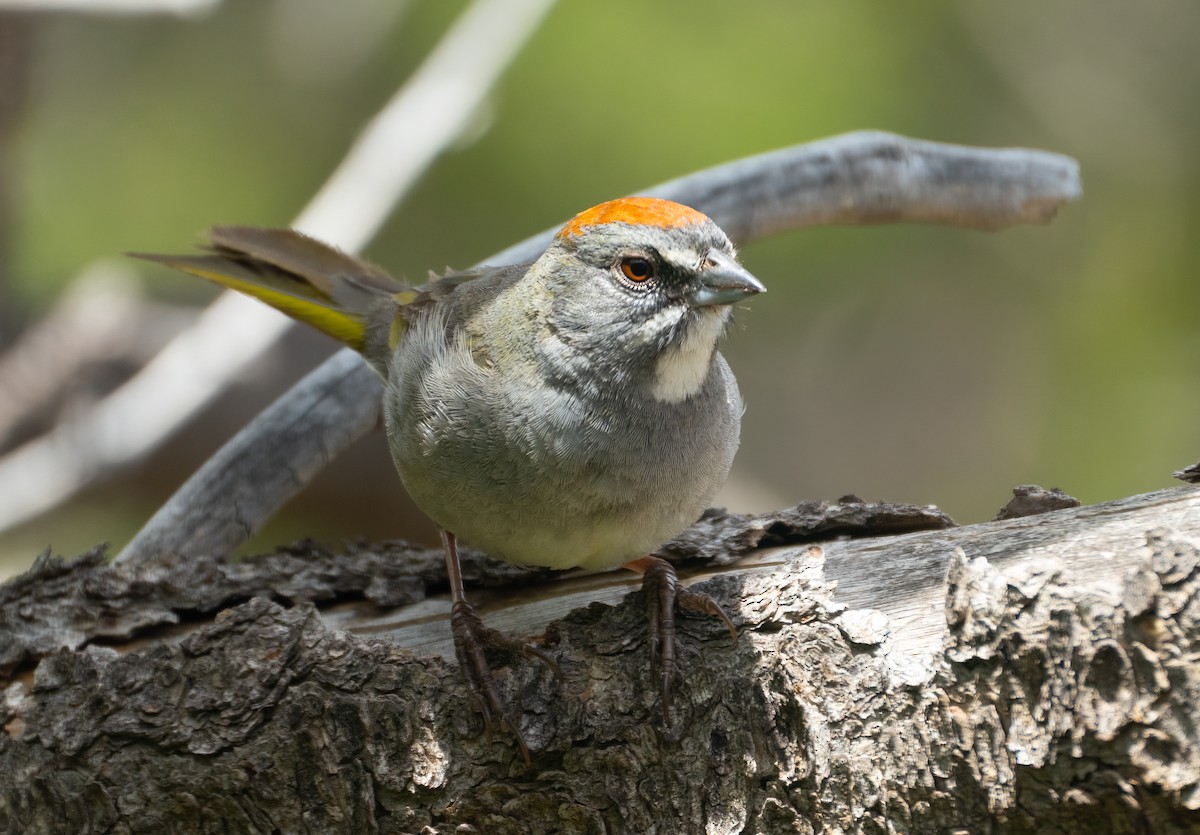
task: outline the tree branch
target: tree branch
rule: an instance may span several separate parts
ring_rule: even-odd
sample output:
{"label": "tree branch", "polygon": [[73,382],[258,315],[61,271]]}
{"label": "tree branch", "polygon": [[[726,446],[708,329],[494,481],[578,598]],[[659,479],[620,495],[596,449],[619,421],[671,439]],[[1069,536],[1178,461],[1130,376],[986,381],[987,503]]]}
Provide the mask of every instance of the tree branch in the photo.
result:
{"label": "tree branch", "polygon": [[[0,587],[0,623],[10,627],[0,633],[0,677],[63,646],[75,649],[95,640],[127,639],[150,626],[178,623],[261,594],[293,602],[362,597],[372,606],[396,606],[423,603],[411,640],[451,659],[454,655],[442,617],[449,614],[448,581],[443,553],[398,542],[353,547],[348,553],[334,554],[309,543],[251,560],[222,559],[177,561],[149,572],[128,563],[108,564],[102,547],[69,562],[43,554],[29,571]],[[658,552],[663,558],[690,569],[725,565],[756,548],[833,536],[866,536],[951,526],[953,521],[935,508],[842,501],[836,504],[807,502],[785,511],[753,517],[713,510]],[[531,613],[529,594],[553,598],[560,614],[564,602],[606,587],[624,573],[572,574],[574,591],[565,592],[560,571],[518,568],[465,548],[461,552],[465,582],[484,588],[483,595],[520,584],[542,583],[542,591],[523,593],[521,610]],[[518,631],[528,631],[529,623],[518,623]],[[441,613],[437,618],[427,617],[433,609]]]}
{"label": "tree branch", "polygon": [[169,14],[185,17],[210,12],[221,0],[0,0],[0,10],[35,12],[69,12],[102,15],[130,15]]}
{"label": "tree branch", "polygon": [[1184,832],[1200,827],[1200,673],[1200,488],[1183,487],[1111,503],[980,525],[861,540],[770,546],[780,521],[711,518],[705,541],[760,542],[740,563],[710,571],[705,588],[734,616],[742,636],[734,646],[718,623],[690,616],[681,623],[682,666],[674,727],[663,729],[648,671],[642,596],[596,593],[617,603],[556,612],[552,597],[507,609],[542,613],[525,619],[564,668],[560,683],[537,664],[518,660],[498,680],[535,754],[526,768],[506,731],[485,736],[458,672],[437,657],[416,657],[399,622],[429,619],[430,601],[415,602],[407,615],[387,616],[373,604],[352,600],[317,608],[252,600],[182,634],[144,636],[139,646],[55,651],[28,677],[8,686],[0,713],[0,828],[29,833],[97,831],[200,831],[451,832],[464,825],[486,832],[723,831],[827,831]]}

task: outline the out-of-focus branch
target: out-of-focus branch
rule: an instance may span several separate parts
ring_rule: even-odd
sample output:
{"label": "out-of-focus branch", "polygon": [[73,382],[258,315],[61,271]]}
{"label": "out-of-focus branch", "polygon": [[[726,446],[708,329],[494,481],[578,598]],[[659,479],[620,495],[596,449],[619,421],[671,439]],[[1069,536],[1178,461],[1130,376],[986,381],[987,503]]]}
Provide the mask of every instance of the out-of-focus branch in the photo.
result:
{"label": "out-of-focus branch", "polygon": [[471,120],[489,90],[552,6],[554,0],[479,0],[462,16],[392,101],[374,117],[337,169],[294,222],[295,228],[352,252],[360,250],[371,239],[400,199],[428,168],[435,158],[470,127]]}
{"label": "out-of-focus branch", "polygon": [[192,308],[174,307],[150,301],[141,292],[132,269],[122,262],[97,262],[73,281],[46,316],[25,330],[18,339],[0,358],[0,436],[0,448],[4,447],[20,429],[27,431],[31,421],[43,419],[48,410],[53,410],[65,391],[69,393],[85,372],[100,365],[116,363],[143,364],[161,348],[179,328],[184,327],[197,315]]}
{"label": "out-of-focus branch", "polygon": [[[672,199],[701,209],[741,245],[778,232],[818,225],[853,225],[918,222],[994,231],[1016,225],[1049,223],[1060,206],[1083,195],[1077,161],[1063,155],[1025,148],[980,148],[919,140],[879,131],[857,131],[724,164],[647,189],[644,194]],[[538,257],[558,229],[557,225],[488,259],[489,264],[516,263]]]}
{"label": "out-of-focus branch", "polygon": [[[90,410],[0,460],[0,531],[57,506],[94,480],[135,462],[158,447],[277,342],[291,323],[284,315],[230,292],[213,303],[197,321],[116,392]],[[352,251],[361,247],[437,156],[461,134],[483,98],[552,5],[553,0],[477,0],[463,14],[418,71],[371,122],[337,170],[295,221],[301,229]]]}
{"label": "out-of-focus branch", "polygon": [[0,347],[7,347],[14,339],[22,322],[22,308],[14,281],[13,212],[16,197],[15,186],[18,156],[9,151],[17,133],[18,126],[30,94],[30,70],[33,51],[34,28],[30,17],[7,14],[0,10]]}
{"label": "out-of-focus branch", "polygon": [[[933,222],[972,228],[996,229],[1015,224],[1048,221],[1058,206],[1081,195],[1077,163],[1061,155],[1027,149],[981,149],[919,141],[877,131],[849,134],[740,160],[663,184],[646,192],[690,204],[714,217],[739,244],[785,229],[828,223]],[[370,427],[366,409],[376,415],[379,385],[366,365],[352,366],[357,357],[346,349],[306,377],[207,462],[147,524],[116,559],[156,564],[177,559],[203,559],[225,555],[237,547],[304,484],[277,471],[281,455],[293,471],[319,469],[307,455],[319,450],[318,464],[335,456],[357,437],[346,426]],[[345,388],[337,390],[340,401],[320,410],[320,418],[305,418],[310,436],[300,448],[288,447],[298,404],[319,402],[319,394],[337,382],[344,387],[352,384],[342,376],[348,366],[358,396],[372,399],[369,405],[349,401]],[[487,259],[489,264],[512,263],[537,256],[553,233],[545,232]],[[247,495],[256,496],[254,516],[243,503]]]}
{"label": "out-of-focus branch", "polygon": [[221,0],[0,0],[0,10],[39,12],[69,12],[113,15],[172,14],[183,16],[197,15],[210,11],[219,4]]}

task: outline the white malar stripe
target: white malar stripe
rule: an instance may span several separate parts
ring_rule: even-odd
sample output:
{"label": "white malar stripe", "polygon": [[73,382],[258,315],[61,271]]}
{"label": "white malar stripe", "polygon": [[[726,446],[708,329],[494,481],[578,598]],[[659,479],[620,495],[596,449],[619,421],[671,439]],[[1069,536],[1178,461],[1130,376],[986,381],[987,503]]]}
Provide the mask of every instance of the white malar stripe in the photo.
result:
{"label": "white malar stripe", "polygon": [[716,344],[722,333],[730,311],[724,306],[716,309],[702,309],[696,321],[692,322],[683,340],[667,349],[656,361],[654,382],[651,389],[652,396],[661,402],[678,403],[697,393],[706,379]]}

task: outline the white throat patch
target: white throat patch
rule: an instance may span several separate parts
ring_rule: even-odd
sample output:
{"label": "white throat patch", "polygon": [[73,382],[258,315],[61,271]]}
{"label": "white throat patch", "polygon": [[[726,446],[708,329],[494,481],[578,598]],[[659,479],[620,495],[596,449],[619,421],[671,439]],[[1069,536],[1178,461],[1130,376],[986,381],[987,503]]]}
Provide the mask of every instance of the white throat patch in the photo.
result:
{"label": "white throat patch", "polygon": [[666,350],[656,361],[654,380],[651,387],[652,396],[661,402],[678,403],[697,393],[707,377],[716,344],[723,331],[730,312],[728,307],[723,306],[718,309],[701,310],[697,320],[692,322],[684,339]]}

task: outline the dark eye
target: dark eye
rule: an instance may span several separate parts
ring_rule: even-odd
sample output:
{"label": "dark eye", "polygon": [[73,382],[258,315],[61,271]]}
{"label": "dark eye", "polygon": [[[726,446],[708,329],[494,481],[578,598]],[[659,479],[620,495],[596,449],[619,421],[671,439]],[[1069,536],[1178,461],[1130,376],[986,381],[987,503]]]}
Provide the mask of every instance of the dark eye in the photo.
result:
{"label": "dark eye", "polygon": [[654,265],[648,258],[633,256],[621,260],[621,271],[627,279],[635,283],[642,283],[654,277]]}

